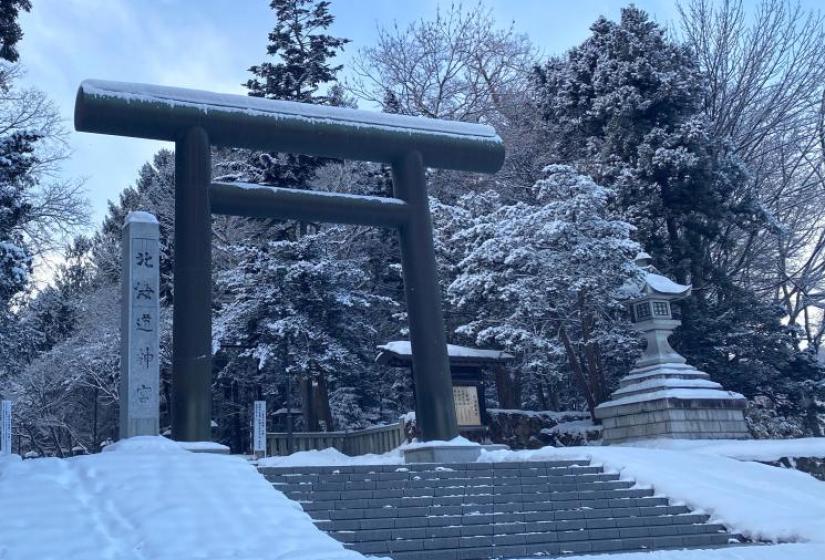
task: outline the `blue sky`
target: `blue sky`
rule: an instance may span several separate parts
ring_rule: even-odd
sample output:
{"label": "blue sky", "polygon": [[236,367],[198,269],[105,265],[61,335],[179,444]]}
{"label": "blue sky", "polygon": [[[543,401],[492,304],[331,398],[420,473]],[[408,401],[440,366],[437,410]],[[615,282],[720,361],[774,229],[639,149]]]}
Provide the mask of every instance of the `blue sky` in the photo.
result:
{"label": "blue sky", "polygon": [[[32,12],[21,17],[24,38],[20,46],[22,63],[27,71],[25,82],[46,91],[55,102],[70,129],[75,91],[84,78],[152,83],[227,92],[245,93],[240,84],[248,78],[247,67],[264,60],[267,35],[275,22],[267,0],[34,0]],[[107,199],[114,199],[122,188],[133,183],[139,168],[164,143],[72,132],[68,138],[73,153],[62,169],[67,177],[84,177],[93,212],[93,224],[99,223],[105,213]],[[544,54],[560,53],[587,37],[589,23],[602,14],[615,18],[624,2],[604,0],[487,0],[482,3],[489,6],[503,26],[512,22],[517,31],[527,33]],[[377,26],[404,25],[415,19],[433,17],[439,5],[447,9],[450,1],[422,0],[333,0],[332,10],[336,18],[331,33],[352,39],[341,61],[344,65],[360,48],[373,44]],[[672,22],[676,16],[675,3],[664,0],[640,0],[635,2],[663,23]]]}

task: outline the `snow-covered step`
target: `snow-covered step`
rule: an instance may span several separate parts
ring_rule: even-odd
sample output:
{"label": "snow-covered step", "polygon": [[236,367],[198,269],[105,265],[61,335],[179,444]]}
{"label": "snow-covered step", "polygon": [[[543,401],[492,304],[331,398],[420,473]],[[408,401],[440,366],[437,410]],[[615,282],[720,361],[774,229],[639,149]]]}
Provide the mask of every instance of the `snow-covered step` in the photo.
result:
{"label": "snow-covered step", "polygon": [[669,504],[666,497],[654,495],[653,489],[640,487],[585,461],[555,461],[551,462],[439,465],[260,468],[273,486],[301,504],[317,526],[352,549],[367,554],[385,555],[397,560],[479,560],[579,553],[725,545],[733,539],[723,526],[709,523],[707,515],[691,513],[686,506]]}
{"label": "snow-covered step", "polygon": [[276,487],[283,492],[308,490],[311,486],[313,492],[371,490],[396,490],[415,493],[406,495],[425,495],[425,491],[431,495],[443,488],[480,488],[514,486],[518,487],[541,486],[543,490],[548,488],[552,491],[563,491],[598,487],[603,484],[605,488],[614,483],[628,484],[628,481],[620,481],[619,474],[592,474],[550,479],[546,477],[516,477],[512,478],[492,477],[476,477],[461,479],[417,479],[409,480],[409,485],[399,490],[397,481],[369,480],[323,481],[310,482],[289,479],[271,480]]}
{"label": "snow-covered step", "polygon": [[[552,515],[534,515],[538,512],[526,512],[524,518],[529,531],[541,531],[542,523],[560,523],[566,521],[586,520],[586,526],[595,528],[616,527],[658,526],[675,523],[671,516],[681,516],[679,523],[700,523],[707,520],[706,516],[690,513],[686,506],[671,506],[664,505],[653,508],[637,508],[632,511],[625,512],[620,509],[577,510],[558,510]],[[398,518],[361,519],[341,520],[315,519],[316,525],[327,532],[349,532],[359,530],[416,528],[421,527],[440,527],[463,526],[463,515],[450,516]],[[489,525],[480,525],[472,521],[479,521],[476,514],[471,515],[475,518],[467,522],[467,527],[488,527],[496,523],[497,516],[503,516],[506,512],[494,513],[492,518],[480,519]]]}

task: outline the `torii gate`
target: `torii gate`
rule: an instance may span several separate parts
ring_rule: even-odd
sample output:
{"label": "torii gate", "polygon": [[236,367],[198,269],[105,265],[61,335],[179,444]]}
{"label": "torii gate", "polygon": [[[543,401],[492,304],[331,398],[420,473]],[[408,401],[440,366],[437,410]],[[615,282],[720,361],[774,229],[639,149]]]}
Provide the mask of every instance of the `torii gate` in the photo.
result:
{"label": "torii gate", "polygon": [[[152,85],[86,80],[80,84],[76,99],[74,125],[80,131],[175,142],[175,245],[173,330],[172,437],[183,442],[211,440],[211,213],[241,216],[309,220],[396,228],[399,233],[417,396],[416,403],[417,420],[424,440],[449,440],[458,435],[427,195],[425,167],[492,173],[502,166],[505,147],[493,128],[489,126],[356,110]],[[210,146],[235,147],[391,164],[395,198],[362,196],[251,185],[211,182]]]}

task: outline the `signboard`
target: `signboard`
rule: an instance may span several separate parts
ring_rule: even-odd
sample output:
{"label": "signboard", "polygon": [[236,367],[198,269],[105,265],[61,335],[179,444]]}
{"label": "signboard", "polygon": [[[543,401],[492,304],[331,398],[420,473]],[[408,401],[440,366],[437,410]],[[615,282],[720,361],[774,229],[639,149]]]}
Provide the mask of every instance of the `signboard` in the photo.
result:
{"label": "signboard", "polygon": [[254,401],[253,422],[253,452],[257,454],[259,452],[265,455],[266,451],[266,401],[261,400],[259,401]]}
{"label": "signboard", "polygon": [[11,415],[12,405],[12,401],[4,399],[0,405],[0,455],[10,455],[12,446],[12,419]]}
{"label": "signboard", "polygon": [[478,393],[477,386],[457,386],[453,385],[453,393],[457,423],[460,426],[481,426],[481,421]]}

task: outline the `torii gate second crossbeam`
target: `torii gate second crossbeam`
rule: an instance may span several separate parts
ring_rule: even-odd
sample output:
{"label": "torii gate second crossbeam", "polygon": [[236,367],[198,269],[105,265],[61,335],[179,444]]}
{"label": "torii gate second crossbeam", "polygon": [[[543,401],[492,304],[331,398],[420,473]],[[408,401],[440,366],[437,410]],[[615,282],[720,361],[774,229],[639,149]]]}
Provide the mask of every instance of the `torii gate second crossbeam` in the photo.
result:
{"label": "torii gate second crossbeam", "polygon": [[[75,108],[75,129],[81,131],[175,142],[175,235],[172,404],[172,437],[180,441],[211,440],[211,212],[242,216],[288,218],[397,228],[399,233],[417,394],[416,405],[417,419],[424,441],[453,439],[457,431],[425,176],[425,167],[492,173],[502,166],[505,146],[490,126],[421,118],[152,85],[86,80],[79,87]],[[238,184],[211,182],[210,146],[236,147],[386,163],[392,166],[394,198],[373,197]]]}

